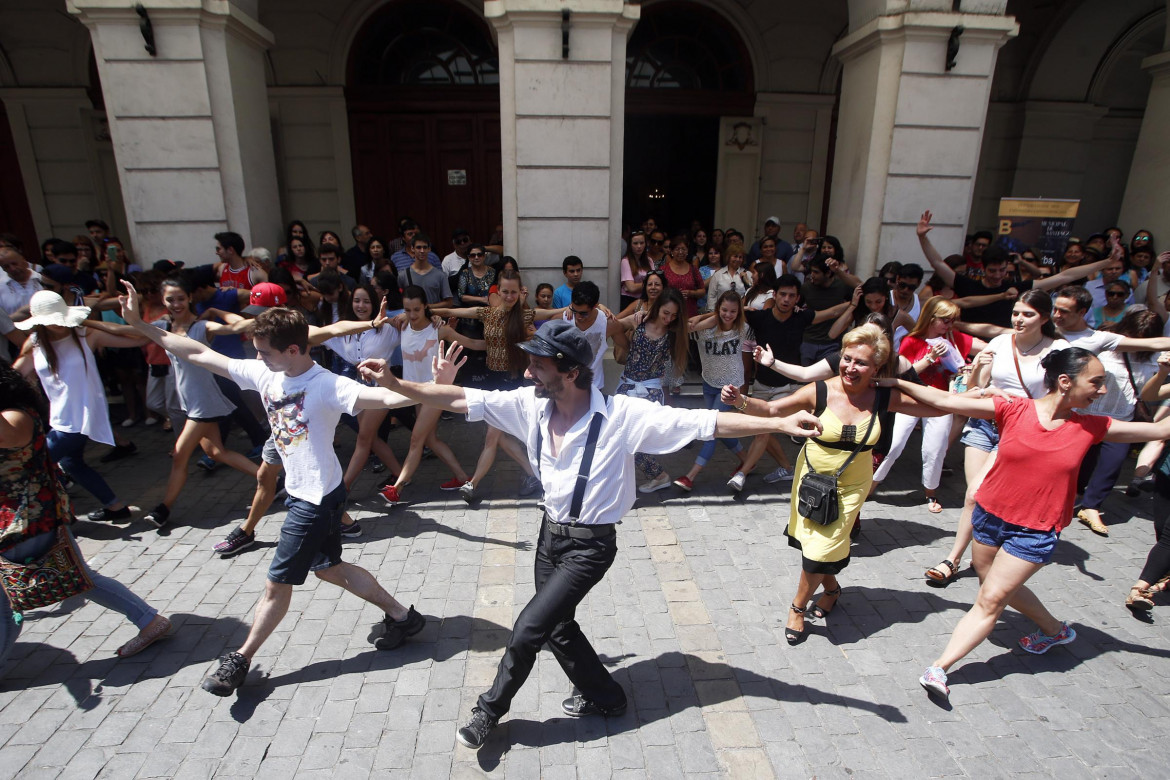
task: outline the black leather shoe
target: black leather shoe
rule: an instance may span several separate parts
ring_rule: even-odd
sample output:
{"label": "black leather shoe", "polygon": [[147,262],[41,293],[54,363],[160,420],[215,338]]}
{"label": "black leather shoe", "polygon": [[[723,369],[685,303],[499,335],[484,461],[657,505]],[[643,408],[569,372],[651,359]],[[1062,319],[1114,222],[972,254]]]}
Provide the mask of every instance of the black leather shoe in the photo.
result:
{"label": "black leather shoe", "polygon": [[89,513],[87,519],[94,522],[104,522],[129,519],[132,513],[128,505],[120,509],[115,510],[104,507]]}
{"label": "black leather shoe", "polygon": [[617,717],[623,715],[627,708],[627,702],[611,708],[603,707],[580,694],[576,694],[562,701],[562,712],[572,717],[580,717],[596,715],[607,717]]}

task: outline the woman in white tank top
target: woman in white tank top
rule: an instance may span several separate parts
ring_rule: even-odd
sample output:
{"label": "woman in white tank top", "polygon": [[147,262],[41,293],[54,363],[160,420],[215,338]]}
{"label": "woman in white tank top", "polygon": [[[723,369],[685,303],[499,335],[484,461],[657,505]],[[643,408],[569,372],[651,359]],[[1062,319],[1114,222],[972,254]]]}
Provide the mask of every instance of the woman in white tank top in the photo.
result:
{"label": "woman in white tank top", "polygon": [[22,330],[32,330],[33,334],[25,343],[14,367],[29,379],[36,375],[50,402],[50,430],[47,434],[47,444],[51,457],[65,473],[101,502],[102,508],[90,513],[89,519],[96,521],[130,518],[130,509],[114,492],[102,477],[84,461],[84,450],[88,439],[114,446],[114,435],[109,422],[108,404],[93,352],[98,347],[135,347],[145,343],[141,338],[122,338],[94,329],[84,328],[90,309],[82,306],[69,307],[58,293],[39,290],[29,302],[31,317],[15,325]]}
{"label": "woman in white tank top", "polygon": [[[403,380],[424,383],[432,381],[432,358],[437,355],[440,342],[457,341],[466,348],[483,351],[487,348],[486,341],[468,338],[446,325],[437,326],[431,319],[426,303],[425,292],[418,286],[408,286],[403,292],[405,324],[400,334],[403,360]],[[415,425],[411,434],[409,450],[396,481],[387,485],[379,493],[391,506],[401,501],[400,491],[409,483],[421,459],[424,446],[429,447],[452,472],[454,478],[439,486],[444,490],[457,490],[471,480],[448,445],[437,437],[436,431],[442,410],[434,406],[418,405]]]}

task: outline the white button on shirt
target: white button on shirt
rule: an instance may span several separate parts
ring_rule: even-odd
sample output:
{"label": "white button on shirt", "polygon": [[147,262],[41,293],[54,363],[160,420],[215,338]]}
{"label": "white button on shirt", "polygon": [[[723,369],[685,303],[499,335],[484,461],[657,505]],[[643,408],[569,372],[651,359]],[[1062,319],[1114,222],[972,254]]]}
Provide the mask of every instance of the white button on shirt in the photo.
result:
{"label": "white button on shirt", "polygon": [[[544,488],[544,504],[549,520],[566,524],[590,423],[594,413],[600,411],[604,417],[588,479],[578,524],[617,524],[636,501],[634,453],[663,454],[679,450],[692,440],[714,439],[717,411],[711,410],[675,409],[641,399],[618,395],[611,397],[607,406],[600,391],[592,389],[589,411],[564,435],[561,448],[554,457],[548,431],[551,400],[535,398],[535,388],[528,387],[517,390],[486,392],[469,388],[465,390],[469,421],[483,421],[525,442],[529,459]],[[540,464],[535,462],[537,435],[542,437]]]}

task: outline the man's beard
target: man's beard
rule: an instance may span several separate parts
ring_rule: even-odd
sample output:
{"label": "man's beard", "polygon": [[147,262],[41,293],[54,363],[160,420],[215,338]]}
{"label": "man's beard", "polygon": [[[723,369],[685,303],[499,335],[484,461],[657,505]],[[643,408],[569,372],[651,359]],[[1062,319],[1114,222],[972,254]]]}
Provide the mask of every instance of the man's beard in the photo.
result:
{"label": "man's beard", "polygon": [[561,394],[564,388],[564,381],[558,378],[555,385],[551,384],[543,384],[536,387],[535,392],[536,397],[541,398],[550,398],[554,399]]}

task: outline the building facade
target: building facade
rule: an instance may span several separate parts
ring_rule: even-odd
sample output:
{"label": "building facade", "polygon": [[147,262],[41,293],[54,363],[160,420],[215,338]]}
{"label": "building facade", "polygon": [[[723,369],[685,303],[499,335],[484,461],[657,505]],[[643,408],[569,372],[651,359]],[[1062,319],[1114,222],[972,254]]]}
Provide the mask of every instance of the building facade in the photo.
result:
{"label": "building facade", "polygon": [[343,234],[359,220],[389,239],[400,215],[414,216],[445,252],[452,229],[465,226],[481,241],[502,224],[505,245],[536,282],[555,279],[563,256],[577,254],[611,299],[616,291],[621,227],[652,215],[671,230],[698,222],[756,235],[767,215],[780,215],[785,236],[799,220],[839,236],[852,263],[864,273],[889,260],[918,260],[912,225],[925,207],[935,211],[939,245],[956,252],[966,232],[994,227],[1000,197],[1079,197],[1078,233],[1116,225],[1170,237],[1170,137],[1170,51],[1166,0],[1019,0],[647,0],[641,4],[608,0],[144,0],[142,15],[122,0],[9,0],[0,11],[0,152],[7,173],[0,183],[0,224],[31,241],[81,232],[85,220],[100,215],[147,263],[163,256],[195,263],[212,261],[213,232],[234,229],[254,244],[276,249],[289,219]]}

